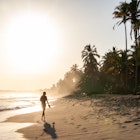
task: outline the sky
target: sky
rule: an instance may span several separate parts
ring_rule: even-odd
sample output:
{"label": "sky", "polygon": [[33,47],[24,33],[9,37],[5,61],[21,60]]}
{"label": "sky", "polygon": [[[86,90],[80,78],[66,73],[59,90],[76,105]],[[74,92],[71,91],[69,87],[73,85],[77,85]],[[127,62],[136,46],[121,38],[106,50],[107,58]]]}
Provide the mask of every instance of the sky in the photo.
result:
{"label": "sky", "polygon": [[[0,90],[31,90],[48,88],[57,83],[61,77],[62,80],[65,73],[69,71],[73,64],[77,64],[81,68],[83,64],[81,57],[81,52],[85,46],[90,44],[92,47],[94,44],[97,49],[98,54],[102,57],[106,53],[114,46],[119,49],[125,49],[124,29],[123,25],[117,27],[113,31],[113,27],[118,20],[113,19],[112,13],[117,5],[124,0],[0,0]],[[131,43],[128,42],[128,49]],[[129,2],[128,0],[125,1]]]}

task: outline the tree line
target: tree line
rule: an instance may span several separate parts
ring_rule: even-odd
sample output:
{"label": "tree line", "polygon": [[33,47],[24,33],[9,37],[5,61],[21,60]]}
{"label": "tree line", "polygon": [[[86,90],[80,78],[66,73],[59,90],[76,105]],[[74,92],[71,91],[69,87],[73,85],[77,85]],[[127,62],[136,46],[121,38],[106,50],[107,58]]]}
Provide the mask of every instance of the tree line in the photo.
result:
{"label": "tree line", "polygon": [[[126,44],[125,46],[125,50],[120,49],[119,51],[116,47],[114,47],[106,53],[104,55],[99,62],[99,59],[97,59],[101,56],[98,54],[97,49],[94,44],[92,47],[90,44],[85,46],[82,51],[81,53],[81,57],[83,61],[83,67],[79,69],[77,64],[74,64],[66,74],[65,73],[64,79],[61,79],[49,89],[49,91],[54,92],[56,92],[62,94],[70,92],[72,93],[81,94],[85,94],[90,95],[100,93],[107,93],[114,94],[112,93],[122,94],[127,93],[125,94],[134,93],[138,93],[140,90],[140,36],[139,32],[140,22],[140,0],[130,0],[132,1],[128,3],[126,2],[120,2],[120,4],[119,5],[115,7],[113,14],[113,18],[118,19],[120,20],[113,26],[124,24],[125,34],[125,40]],[[131,25],[131,30],[129,34],[130,35],[130,39],[134,40],[134,42],[132,46],[128,50],[127,39],[128,41],[127,26],[126,22],[127,23],[128,21]]]}

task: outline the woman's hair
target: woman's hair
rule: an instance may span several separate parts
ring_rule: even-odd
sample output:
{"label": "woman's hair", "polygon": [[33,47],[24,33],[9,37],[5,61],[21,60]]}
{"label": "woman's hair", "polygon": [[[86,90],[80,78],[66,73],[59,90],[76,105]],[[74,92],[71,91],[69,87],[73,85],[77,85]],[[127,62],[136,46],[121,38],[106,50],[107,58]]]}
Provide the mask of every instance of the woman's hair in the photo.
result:
{"label": "woman's hair", "polygon": [[46,92],[44,90],[43,95],[46,95]]}

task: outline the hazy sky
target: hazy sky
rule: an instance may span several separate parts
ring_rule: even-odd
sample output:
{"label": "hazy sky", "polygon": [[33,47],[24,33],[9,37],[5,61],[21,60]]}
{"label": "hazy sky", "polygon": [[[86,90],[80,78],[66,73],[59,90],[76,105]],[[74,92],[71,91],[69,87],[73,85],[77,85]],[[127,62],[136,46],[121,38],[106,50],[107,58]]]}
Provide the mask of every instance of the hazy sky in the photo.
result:
{"label": "hazy sky", "polygon": [[124,29],[122,25],[113,30],[113,26],[118,21],[113,18],[112,12],[113,14],[114,9],[122,0],[0,0],[0,89],[34,89],[45,88],[50,87],[53,83],[55,84],[59,79],[63,77],[66,72],[70,70],[70,67],[74,64],[78,64],[80,69],[83,65],[81,57],[81,52],[85,45],[91,44],[96,46],[98,53],[102,56],[115,45],[119,49],[125,49],[124,33]]}

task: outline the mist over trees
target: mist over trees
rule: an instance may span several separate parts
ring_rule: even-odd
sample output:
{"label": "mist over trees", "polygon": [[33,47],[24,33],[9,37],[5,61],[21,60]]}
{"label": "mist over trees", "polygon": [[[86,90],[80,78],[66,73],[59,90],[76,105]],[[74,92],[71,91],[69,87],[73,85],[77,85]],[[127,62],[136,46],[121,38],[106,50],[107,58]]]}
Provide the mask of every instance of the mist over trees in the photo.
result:
{"label": "mist over trees", "polygon": [[79,69],[77,64],[74,64],[70,69],[69,71],[65,73],[64,78],[59,80],[55,85],[54,83],[50,89],[48,89],[50,93],[58,95],[63,95],[61,96],[66,95],[67,95],[72,93],[76,91],[77,87],[77,85],[79,82],[83,73],[82,74],[82,70]]}
{"label": "mist over trees", "polygon": [[[126,63],[125,58],[126,53],[125,50],[119,50],[115,47],[114,47],[102,56],[100,61],[98,62],[100,55],[99,55],[95,46],[87,45],[86,45],[82,51],[81,53],[81,57],[83,61],[83,67],[79,68],[77,64],[73,65],[68,72],[66,72],[63,79],[61,79],[49,89],[49,92],[55,94],[63,95],[75,93],[76,94],[84,94],[82,93],[89,95],[102,93],[106,93],[113,94],[113,93],[118,94],[122,94],[127,93],[125,94],[133,93],[135,88],[135,51],[134,49],[128,50],[127,57],[127,64],[128,68],[127,73],[127,82],[126,79]],[[127,88],[126,85],[126,81],[127,83]]]}
{"label": "mist over trees", "polygon": [[[48,90],[52,93],[65,94],[75,93],[76,94],[84,94],[89,95],[102,93],[117,94],[123,94],[136,93],[140,92],[140,36],[139,32],[140,26],[140,1],[138,0],[131,0],[131,2],[130,3],[124,2],[120,2],[120,4],[119,5],[115,7],[113,14],[114,18],[120,20],[115,24],[120,26],[123,22],[125,30],[125,41],[126,43],[125,50],[119,49],[115,48],[117,47],[112,47],[112,49],[105,53],[102,57],[98,54],[97,49],[94,44],[93,46],[89,45],[91,44],[84,46],[83,50],[81,50],[81,58],[83,61],[83,67],[79,69],[77,64],[73,65],[68,72],[64,75],[64,79],[61,79]],[[128,37],[129,34],[129,39],[133,39],[135,41],[134,42],[133,46],[129,46],[129,50],[128,47],[127,43]],[[128,35],[127,33],[127,28],[126,24],[128,21],[131,25],[131,31]],[[100,56],[100,60],[99,62],[99,58]]]}

